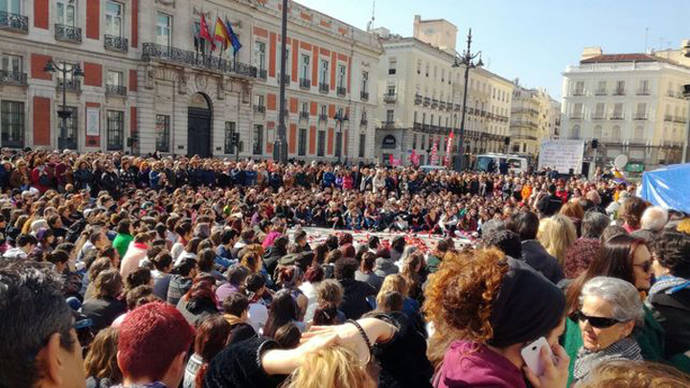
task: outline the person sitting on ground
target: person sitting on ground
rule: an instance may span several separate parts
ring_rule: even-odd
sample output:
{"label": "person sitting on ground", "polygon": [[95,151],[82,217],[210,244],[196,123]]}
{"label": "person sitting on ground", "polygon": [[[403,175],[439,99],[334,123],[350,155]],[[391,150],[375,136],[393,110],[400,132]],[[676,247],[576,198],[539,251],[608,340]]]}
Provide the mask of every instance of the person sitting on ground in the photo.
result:
{"label": "person sitting on ground", "polygon": [[138,233],[134,238],[132,243],[129,246],[124,256],[122,256],[120,272],[121,275],[125,280],[129,274],[139,268],[141,261],[147,258],[148,243],[151,241],[151,235],[148,233]]}
{"label": "person sitting on ground", "polygon": [[253,337],[257,335],[253,328],[248,322],[248,313],[249,299],[239,291],[228,296],[223,302],[223,317],[230,325],[230,331],[227,342],[228,344],[238,342]]}
{"label": "person sitting on ground", "polygon": [[94,283],[94,293],[92,298],[85,300],[81,307],[81,312],[93,321],[94,329],[98,331],[112,324],[115,319],[126,311],[126,305],[123,301],[119,299],[123,290],[123,284],[122,279],[117,269],[112,268],[103,271],[98,275]]}
{"label": "person sitting on ground", "polygon": [[174,306],[176,306],[182,296],[192,287],[193,281],[199,271],[195,260],[187,258],[182,261],[183,262],[171,270],[171,278],[169,283],[166,301]]}
{"label": "person sitting on ground", "polygon": [[355,274],[358,264],[355,259],[346,258],[342,258],[335,262],[334,275],[336,280],[337,279],[343,287],[344,290],[343,301],[340,308],[348,319],[357,319],[367,312],[373,309],[370,303],[367,301],[367,297],[376,296],[376,291],[373,287],[366,283],[355,280]]}
{"label": "person sitting on ground", "polygon": [[193,348],[194,352],[190,357],[185,369],[184,377],[182,385],[183,388],[203,387],[203,379],[208,367],[209,362],[226,346],[231,329],[231,325],[222,316],[211,316],[201,322],[196,331]]}
{"label": "person sitting on ground", "polygon": [[194,283],[192,286],[178,302],[177,307],[191,326],[198,327],[202,321],[213,315],[217,315],[218,313],[214,290],[214,279],[207,275],[199,275],[194,279]]}
{"label": "person sitting on ground", "polygon": [[355,280],[361,281],[366,283],[372,286],[377,291],[380,289],[383,279],[373,272],[374,266],[376,259],[375,254],[367,251],[362,256],[359,269],[355,273]]}
{"label": "person sitting on ground", "polygon": [[98,332],[91,344],[84,360],[84,368],[87,376],[86,383],[86,388],[91,388],[108,387],[118,384],[122,382],[122,374],[117,363],[118,328],[113,327],[109,327]]}
{"label": "person sitting on ground", "polygon": [[314,313],[313,322],[314,325],[331,325],[344,323],[346,320],[345,314],[337,308],[341,305],[343,297],[343,288],[337,280],[332,279],[328,279],[319,283],[316,289],[317,305]]}
{"label": "person sitting on ground", "polygon": [[123,375],[123,384],[118,388],[132,388],[144,386],[173,388],[178,387],[182,380],[185,370],[185,360],[195,334],[194,330],[175,307],[161,302],[155,302],[143,305],[130,312],[119,327],[119,334],[117,360]]}

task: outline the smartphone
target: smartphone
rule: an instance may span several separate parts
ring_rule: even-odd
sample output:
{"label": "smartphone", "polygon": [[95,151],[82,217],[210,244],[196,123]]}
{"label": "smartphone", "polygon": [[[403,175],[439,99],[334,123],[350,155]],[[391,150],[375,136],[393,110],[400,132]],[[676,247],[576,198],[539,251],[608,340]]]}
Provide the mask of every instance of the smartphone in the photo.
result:
{"label": "smartphone", "polygon": [[543,375],[544,366],[542,362],[541,363],[540,352],[542,347],[546,347],[548,351],[548,356],[554,359],[553,353],[546,339],[542,336],[533,342],[522,348],[521,355],[526,364],[530,370],[538,376]]}

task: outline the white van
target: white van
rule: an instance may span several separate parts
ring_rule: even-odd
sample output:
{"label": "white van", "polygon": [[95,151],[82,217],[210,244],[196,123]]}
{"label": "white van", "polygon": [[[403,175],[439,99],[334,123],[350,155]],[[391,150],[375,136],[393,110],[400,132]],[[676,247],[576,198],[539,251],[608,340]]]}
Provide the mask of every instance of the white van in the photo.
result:
{"label": "white van", "polygon": [[[528,171],[528,161],[526,157],[517,155],[493,153],[484,154],[478,155],[475,167],[476,170],[489,172],[499,172],[499,168],[502,163],[508,163],[508,171],[516,174]],[[490,167],[494,170],[490,171]]]}

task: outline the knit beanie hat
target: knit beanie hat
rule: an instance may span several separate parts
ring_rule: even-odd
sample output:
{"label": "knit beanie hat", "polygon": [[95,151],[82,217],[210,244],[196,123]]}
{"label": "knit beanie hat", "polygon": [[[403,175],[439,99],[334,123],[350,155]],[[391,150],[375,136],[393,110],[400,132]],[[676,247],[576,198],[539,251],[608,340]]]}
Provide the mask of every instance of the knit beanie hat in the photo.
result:
{"label": "knit beanie hat", "polygon": [[527,263],[507,257],[509,269],[503,278],[498,295],[493,304],[490,320],[493,330],[493,337],[487,342],[491,345],[500,348],[519,343],[532,341],[542,336],[548,335],[549,331],[556,327],[563,317],[565,308],[565,298],[561,290],[542,275],[530,267]]}

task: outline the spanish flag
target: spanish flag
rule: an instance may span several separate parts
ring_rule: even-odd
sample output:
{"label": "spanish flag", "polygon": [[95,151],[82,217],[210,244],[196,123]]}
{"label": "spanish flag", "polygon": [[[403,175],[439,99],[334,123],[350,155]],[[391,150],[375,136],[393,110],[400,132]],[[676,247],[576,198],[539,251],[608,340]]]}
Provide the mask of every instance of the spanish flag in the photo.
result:
{"label": "spanish flag", "polygon": [[229,35],[226,26],[218,16],[217,18],[215,26],[215,31],[214,40],[221,42],[221,47],[222,45],[223,50],[227,49],[230,43],[231,43]]}

